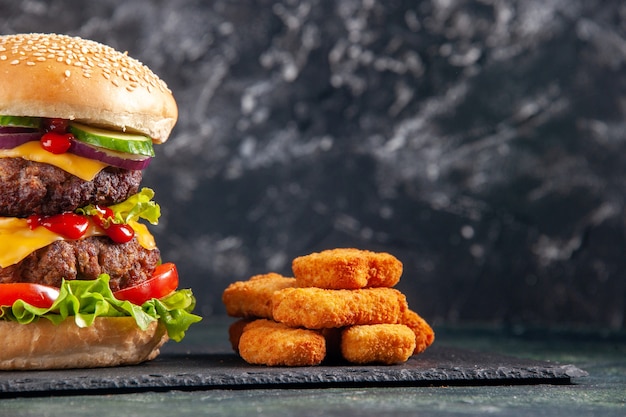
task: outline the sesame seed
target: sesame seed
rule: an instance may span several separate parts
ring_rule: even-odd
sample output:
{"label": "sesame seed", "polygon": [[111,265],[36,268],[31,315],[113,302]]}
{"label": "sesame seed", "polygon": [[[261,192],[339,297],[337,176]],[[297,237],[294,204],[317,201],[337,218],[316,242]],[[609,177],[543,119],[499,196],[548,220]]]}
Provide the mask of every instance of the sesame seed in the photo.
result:
{"label": "sesame seed", "polygon": [[[122,86],[130,92],[140,88],[150,92],[156,89],[163,91],[169,91],[166,84],[140,62],[128,56],[128,52],[119,52],[108,46],[96,42],[60,35],[26,34],[28,35],[8,35],[0,36],[0,52],[8,52],[0,55],[0,61],[9,61],[11,65],[18,65],[23,60],[25,65],[32,66],[38,63],[53,59],[56,63],[50,67],[62,72],[66,77],[70,77],[71,73],[69,68],[81,68],[83,77],[89,78],[100,74],[116,86]],[[64,64],[70,67],[63,69]]]}

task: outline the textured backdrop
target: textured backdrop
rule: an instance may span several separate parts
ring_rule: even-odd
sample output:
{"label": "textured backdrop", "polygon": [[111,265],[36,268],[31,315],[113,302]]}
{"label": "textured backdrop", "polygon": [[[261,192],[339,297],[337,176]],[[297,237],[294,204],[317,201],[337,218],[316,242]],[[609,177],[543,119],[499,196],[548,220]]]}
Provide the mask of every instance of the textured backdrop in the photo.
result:
{"label": "textured backdrop", "polygon": [[626,220],[624,203],[626,181],[626,4],[619,0],[567,0],[279,1],[101,0],[90,2],[0,0],[0,32],[60,32],[105,42],[143,61],[169,83],[180,105],[180,120],[169,143],[157,149],[158,156],[144,176],[144,184],[155,189],[163,210],[162,222],[153,230],[166,260],[178,262],[183,285],[195,288],[201,314],[223,314],[220,295],[228,283],[270,270],[289,274],[293,257],[330,247],[349,246],[393,252],[406,266],[399,288],[406,292],[411,306],[433,322],[487,321],[512,325],[539,324],[587,324],[624,329],[626,295]]}

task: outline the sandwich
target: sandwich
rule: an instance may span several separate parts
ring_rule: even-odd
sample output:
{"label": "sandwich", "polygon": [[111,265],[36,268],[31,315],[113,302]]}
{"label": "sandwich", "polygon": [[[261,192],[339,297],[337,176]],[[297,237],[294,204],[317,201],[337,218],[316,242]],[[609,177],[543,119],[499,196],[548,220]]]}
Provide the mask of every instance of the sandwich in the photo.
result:
{"label": "sandwich", "polygon": [[76,37],[52,34],[19,34],[0,36],[0,336],[4,342],[0,354],[0,369],[50,369],[100,367],[135,364],[157,357],[161,346],[169,339],[181,341],[190,325],[201,319],[192,312],[196,301],[190,289],[178,289],[179,279],[176,266],[163,260],[147,224],[158,224],[161,208],[154,200],[154,190],[141,186],[142,174],[154,156],[154,146],[167,140],[177,120],[178,108],[172,93],[161,79],[140,62],[106,45]]}

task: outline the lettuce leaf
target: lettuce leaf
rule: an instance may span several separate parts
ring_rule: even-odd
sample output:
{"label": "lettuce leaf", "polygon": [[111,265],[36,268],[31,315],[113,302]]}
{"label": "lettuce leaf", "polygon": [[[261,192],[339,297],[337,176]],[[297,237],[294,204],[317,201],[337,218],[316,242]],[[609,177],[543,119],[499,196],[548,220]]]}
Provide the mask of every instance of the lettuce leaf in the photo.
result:
{"label": "lettuce leaf", "polygon": [[[154,225],[158,224],[158,220],[160,216],[160,207],[153,199],[155,193],[152,189],[145,187],[138,192],[122,202],[108,207],[114,212],[113,222],[119,224],[126,224],[132,221],[137,221],[141,219],[145,220]],[[77,214],[88,215],[96,215],[97,211],[94,205],[89,205],[76,210]]]}
{"label": "lettuce leaf", "polygon": [[60,288],[59,296],[50,308],[39,308],[20,300],[16,301],[12,306],[4,306],[0,308],[0,319],[16,321],[24,325],[43,318],[57,324],[72,316],[77,326],[86,327],[92,324],[96,317],[122,317],[129,316],[134,318],[137,326],[143,330],[147,328],[152,321],[159,320],[166,328],[169,336],[172,340],[181,341],[191,324],[201,321],[201,317],[191,313],[195,305],[195,299],[190,289],[178,290],[164,298],[147,300],[142,306],[135,305],[127,301],[120,301],[115,298],[109,286],[110,277],[106,274],[102,274],[95,280],[64,280]]}

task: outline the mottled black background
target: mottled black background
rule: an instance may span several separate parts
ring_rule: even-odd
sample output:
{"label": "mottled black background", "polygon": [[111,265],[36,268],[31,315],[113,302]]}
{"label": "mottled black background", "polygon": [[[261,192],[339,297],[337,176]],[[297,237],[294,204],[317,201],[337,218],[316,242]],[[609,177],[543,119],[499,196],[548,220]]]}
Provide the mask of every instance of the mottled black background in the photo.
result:
{"label": "mottled black background", "polygon": [[158,156],[144,176],[144,184],[155,189],[164,212],[160,225],[153,230],[166,260],[178,262],[183,286],[193,286],[202,315],[222,314],[221,293],[230,282],[268,271],[289,273],[292,258],[326,248],[348,246],[392,252],[404,262],[405,272],[399,286],[407,295],[411,306],[434,323],[490,322],[507,325],[588,325],[619,329],[625,328],[626,162],[626,3],[620,0],[477,0],[206,1],[174,0],[22,1],[0,0],[0,33],[59,32],[94,39],[124,51],[148,65],[170,85],[180,105],[180,120],[169,142],[157,149]]}

